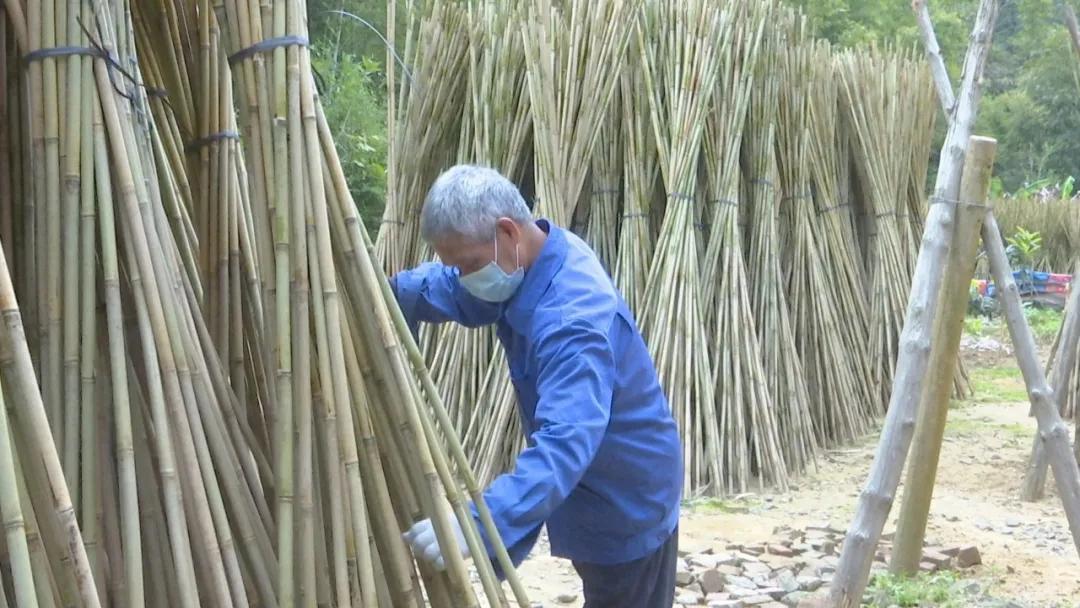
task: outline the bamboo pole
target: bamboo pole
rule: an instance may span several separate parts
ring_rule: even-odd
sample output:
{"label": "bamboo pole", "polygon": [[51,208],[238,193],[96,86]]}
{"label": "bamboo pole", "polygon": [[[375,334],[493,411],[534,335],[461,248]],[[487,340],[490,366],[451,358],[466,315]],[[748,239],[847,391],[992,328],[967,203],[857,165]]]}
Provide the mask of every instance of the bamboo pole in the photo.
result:
{"label": "bamboo pole", "polygon": [[[9,428],[7,407],[3,399],[3,390],[0,388],[0,514],[3,518],[16,602],[19,607],[36,608],[38,604],[34,581],[34,576],[16,479],[15,465]],[[0,589],[0,597],[7,593]]]}
{"label": "bamboo pole", "polygon": [[[1058,339],[1057,347],[1050,378],[1053,382],[1053,400],[1060,414],[1064,416],[1067,409],[1069,392],[1075,381],[1075,370],[1078,358],[1077,352],[1080,347],[1080,287],[1073,286],[1070,291],[1070,296],[1066,308],[1064,325]],[[1021,501],[1034,502],[1042,498],[1044,494],[1048,466],[1046,446],[1041,434],[1037,434],[1034,440],[1021,489]],[[1080,265],[1076,265],[1074,276],[1080,275]]]}
{"label": "bamboo pole", "polygon": [[7,379],[14,402],[21,404],[16,413],[16,432],[28,439],[37,452],[36,457],[43,463],[45,480],[51,492],[52,505],[64,535],[65,545],[72,553],[72,565],[82,602],[89,607],[100,607],[99,597],[74,508],[64,480],[60,458],[49,427],[44,405],[35,374],[6,260],[0,251],[0,315],[4,320],[3,340],[9,344],[13,358],[13,376]]}
{"label": "bamboo pole", "polygon": [[[911,440],[931,347],[931,333],[937,306],[942,269],[949,246],[949,228],[954,220],[954,209],[947,205],[933,205],[927,220],[923,243],[916,266],[890,403],[879,446],[866,484],[847,534],[839,564],[829,592],[831,604],[842,608],[859,605],[867,582],[874,551],[890,510]],[[946,153],[939,168],[935,197],[946,200],[956,200],[959,190],[964,146],[970,136],[980,96],[980,81],[989,52],[998,4],[995,0],[982,0],[965,62],[963,82],[959,99],[943,149]]]}
{"label": "bamboo pole", "polygon": [[[934,345],[930,356],[927,386],[918,415],[890,568],[895,573],[912,575],[918,572],[922,556],[923,544],[944,433],[952,386],[967,307],[967,295],[974,272],[973,261],[977,255],[979,234],[990,184],[997,142],[990,138],[972,137],[969,141],[955,216],[947,264],[943,272],[942,288],[934,333]],[[947,201],[933,204],[953,204]]]}
{"label": "bamboo pole", "polygon": [[1039,361],[1033,336],[1023,313],[1023,308],[996,222],[991,212],[987,214],[983,228],[983,239],[991,265],[991,269],[995,282],[1001,290],[1001,299],[1016,354],[1032,404],[1032,411],[1038,420],[1039,434],[1043,440],[1077,551],[1080,553],[1080,468],[1070,449],[1068,428],[1062,420]]}

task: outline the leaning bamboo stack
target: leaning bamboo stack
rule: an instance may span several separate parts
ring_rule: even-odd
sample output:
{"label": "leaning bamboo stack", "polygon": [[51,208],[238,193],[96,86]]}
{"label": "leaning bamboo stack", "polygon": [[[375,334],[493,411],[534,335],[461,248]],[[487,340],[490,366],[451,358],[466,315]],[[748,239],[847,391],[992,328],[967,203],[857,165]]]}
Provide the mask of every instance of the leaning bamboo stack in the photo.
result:
{"label": "leaning bamboo stack", "polygon": [[622,123],[623,115],[621,97],[615,94],[600,130],[598,141],[592,157],[588,209],[588,217],[584,238],[591,245],[604,268],[611,274],[614,268],[619,237],[618,233],[619,223],[617,219],[621,211],[623,198]]}
{"label": "leaning bamboo stack", "polygon": [[743,241],[739,226],[741,205],[739,157],[759,46],[767,13],[759,5],[754,8],[728,3],[735,18],[730,40],[721,52],[719,79],[711,110],[705,120],[704,147],[707,179],[708,221],[711,226],[703,267],[704,304],[708,309],[713,377],[721,452],[720,477],[715,483],[722,493],[744,493],[752,483],[786,489],[788,472],[782,456],[774,405],[766,380],[751,307]]}
{"label": "leaning bamboo stack", "polygon": [[650,110],[668,203],[644,294],[640,323],[682,437],[684,457],[684,494],[707,488],[719,494],[724,477],[706,329],[704,289],[700,272],[698,235],[695,228],[703,198],[698,190],[698,166],[706,118],[717,84],[723,44],[731,39],[735,14],[726,8],[703,0],[688,1],[662,0],[647,3],[637,27],[637,36],[644,62],[646,86],[650,97]]}
{"label": "leaning bamboo stack", "polygon": [[906,220],[907,206],[904,168],[910,157],[910,151],[899,142],[906,141],[900,129],[908,112],[902,92],[900,74],[902,63],[897,57],[872,49],[864,52],[846,51],[838,56],[838,71],[844,86],[841,97],[853,135],[858,183],[865,198],[859,197],[862,218],[859,227],[866,245],[865,265],[869,281],[867,297],[870,307],[869,355],[874,364],[873,379],[881,392],[881,402],[886,403],[890,389],[910,281],[910,253],[905,238],[910,228]]}
{"label": "leaning bamboo stack", "polygon": [[775,78],[781,51],[781,40],[775,31],[767,31],[763,38],[755,73],[753,91],[742,146],[745,168],[743,175],[747,202],[745,238],[751,302],[767,385],[775,407],[783,455],[791,473],[801,471],[811,463],[818,445],[810,412],[809,394],[794,338],[782,273],[778,210],[780,191],[775,149],[775,125],[779,91],[779,79]]}
{"label": "leaning bamboo stack", "polygon": [[461,3],[437,0],[425,4],[425,10],[411,11],[404,52],[411,70],[401,76],[396,98],[399,107],[391,109],[395,126],[394,161],[388,168],[388,197],[376,241],[378,255],[388,273],[393,273],[412,266],[427,258],[426,248],[419,237],[419,214],[427,188],[440,172],[452,163],[459,137],[459,118],[464,99],[466,79],[460,76],[468,69],[469,35],[466,10]]}
{"label": "leaning bamboo stack", "polygon": [[864,295],[864,270],[862,264],[862,251],[856,238],[853,209],[850,197],[850,175],[845,171],[849,159],[845,145],[848,136],[842,126],[839,102],[840,87],[831,44],[818,40],[812,51],[808,117],[810,132],[812,185],[822,259],[831,276],[832,293],[825,295],[835,314],[841,336],[844,359],[852,369],[859,395],[864,400],[859,409],[865,417],[881,413],[882,405],[876,396],[881,393],[872,383],[871,363],[868,354],[866,338],[869,330],[866,301]]}
{"label": "leaning bamboo stack", "polygon": [[[1,382],[20,406],[9,430],[0,416],[0,511],[4,517],[16,605],[263,605],[466,606],[506,606],[506,596],[488,559],[475,562],[480,589],[474,589],[463,560],[451,559],[445,574],[414,563],[399,532],[419,517],[434,517],[441,542],[449,542],[449,517],[458,517],[475,556],[483,553],[479,531],[465,501],[471,498],[518,604],[528,602],[498,538],[439,395],[397,311],[347,188],[312,80],[302,2],[267,2],[268,23],[241,2],[145,2],[30,3],[28,13],[5,15],[17,36],[3,40],[2,82],[16,84],[11,100],[27,130],[4,135],[6,149],[39,149],[40,154],[8,155],[0,169],[20,206],[5,198],[1,215],[32,229],[29,248],[14,263],[22,300],[49,293],[33,342],[25,340],[6,260],[0,264],[0,294],[6,322],[0,336]],[[30,351],[38,351],[43,378],[61,383],[39,390]],[[28,55],[29,71],[8,59]],[[47,183],[63,184],[58,200]],[[52,365],[58,345],[64,368]]]}
{"label": "leaning bamboo stack", "polygon": [[784,43],[780,54],[777,153],[780,172],[781,203],[780,208],[783,263],[787,287],[787,299],[796,343],[810,393],[811,412],[818,441],[824,445],[835,445],[852,441],[868,430],[875,409],[869,384],[857,359],[846,350],[837,307],[831,300],[836,292],[839,272],[826,272],[828,240],[824,238],[811,187],[811,87],[815,86],[810,78],[813,55],[808,39],[805,18],[793,13],[789,19],[778,24]]}
{"label": "leaning bamboo stack", "polygon": [[627,59],[620,82],[623,137],[623,211],[618,220],[619,239],[613,279],[634,315],[640,315],[649,270],[654,250],[654,240],[651,213],[659,175],[657,155],[649,111],[649,97],[645,85],[642,54],[638,45],[631,45],[627,52]]}

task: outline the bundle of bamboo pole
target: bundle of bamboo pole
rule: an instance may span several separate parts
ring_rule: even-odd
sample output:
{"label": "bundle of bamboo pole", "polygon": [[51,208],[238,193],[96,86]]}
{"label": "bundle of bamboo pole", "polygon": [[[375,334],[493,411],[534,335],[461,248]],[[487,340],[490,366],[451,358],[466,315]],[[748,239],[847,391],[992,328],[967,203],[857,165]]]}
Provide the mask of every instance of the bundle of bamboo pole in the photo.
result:
{"label": "bundle of bamboo pole", "polygon": [[592,156],[590,178],[591,185],[588,206],[588,219],[584,236],[595,251],[602,264],[610,273],[614,267],[619,239],[618,230],[620,223],[617,219],[621,211],[623,195],[622,127],[623,113],[619,95],[615,95],[601,128],[597,144]]}
{"label": "bundle of bamboo pole", "polygon": [[713,388],[713,379],[705,327],[704,300],[697,229],[702,197],[698,189],[698,170],[706,116],[717,87],[723,45],[732,39],[735,15],[728,7],[702,1],[662,0],[648,3],[636,29],[645,67],[645,78],[659,159],[668,202],[644,294],[640,323],[683,440],[685,493],[712,486],[717,493],[724,478]]}
{"label": "bundle of bamboo pole", "polygon": [[721,450],[720,478],[715,483],[723,493],[744,493],[752,482],[782,489],[786,487],[788,470],[782,456],[775,411],[763,365],[752,312],[742,236],[739,229],[741,199],[739,161],[741,141],[750,99],[757,53],[767,13],[759,5],[751,7],[732,4],[734,23],[730,41],[721,52],[720,74],[712,109],[706,118],[704,140],[710,232],[703,266],[703,291],[709,319],[714,386]]}
{"label": "bundle of bamboo pole", "polygon": [[811,463],[818,445],[810,412],[809,393],[796,346],[787,304],[787,291],[783,282],[778,214],[779,195],[775,148],[775,122],[778,105],[779,79],[775,77],[782,49],[782,41],[775,30],[769,30],[763,38],[753,83],[753,92],[741,152],[745,160],[744,180],[748,204],[746,227],[747,255],[751,303],[769,391],[774,403],[784,458],[791,472],[800,471]]}
{"label": "bundle of bamboo pole", "polygon": [[865,233],[866,251],[865,262],[870,284],[867,295],[870,306],[869,353],[875,365],[873,380],[886,399],[892,383],[892,376],[910,281],[910,251],[905,240],[909,230],[906,214],[907,210],[905,164],[910,158],[910,151],[900,143],[906,140],[901,131],[907,115],[900,74],[902,64],[897,57],[875,50],[867,52],[846,51],[838,57],[838,71],[844,85],[842,101],[854,133],[857,175],[865,199],[860,200],[862,217],[859,229]]}
{"label": "bundle of bamboo pole", "polygon": [[[10,422],[0,414],[0,498],[16,605],[219,606],[248,605],[479,606],[503,606],[508,601],[490,560],[476,559],[477,589],[461,557],[451,551],[445,573],[414,562],[399,532],[421,517],[431,517],[443,547],[452,544],[449,517],[458,517],[473,555],[482,555],[481,526],[519,604],[528,603],[491,521],[446,408],[397,309],[347,188],[311,73],[304,2],[285,0],[265,3],[260,14],[238,1],[48,2],[5,14],[3,48],[3,96],[28,128],[4,135],[4,149],[38,150],[26,156],[6,154],[0,171],[13,196],[2,201],[4,249],[25,252],[10,265],[0,259],[0,295],[5,323],[0,334],[0,378],[17,407]],[[18,278],[20,298],[43,303],[27,341],[9,270]],[[469,511],[470,498],[480,515],[478,524]],[[16,238],[15,224],[31,229]]]}
{"label": "bundle of bamboo pole", "polygon": [[423,4],[423,8],[410,12],[411,24],[405,36],[404,56],[411,67],[409,75],[401,79],[391,107],[395,154],[388,168],[388,195],[376,242],[378,254],[388,273],[393,273],[412,266],[427,258],[425,246],[419,236],[419,214],[426,190],[435,177],[453,161],[459,136],[460,112],[465,99],[467,79],[461,77],[468,69],[470,34],[465,6],[461,3],[437,1]]}
{"label": "bundle of bamboo pole", "polygon": [[817,86],[810,78],[814,56],[808,40],[805,18],[793,13],[789,20],[778,24],[783,36],[783,48],[780,54],[777,154],[780,169],[782,262],[787,284],[787,302],[791,316],[796,344],[810,393],[811,415],[818,441],[826,446],[853,441],[869,429],[874,403],[867,380],[859,363],[847,353],[837,307],[832,300],[838,289],[839,273],[826,271],[828,241],[815,205],[811,184],[811,87]]}
{"label": "bundle of bamboo pole", "polygon": [[620,83],[623,137],[623,211],[618,219],[619,237],[613,279],[634,314],[640,313],[654,248],[654,232],[650,214],[659,176],[657,156],[648,106],[649,99],[645,84],[641,53],[637,45],[631,45]]}
{"label": "bundle of bamboo pole", "polygon": [[862,252],[855,232],[855,220],[850,192],[849,155],[846,145],[848,136],[842,125],[839,103],[840,88],[831,46],[828,42],[817,41],[812,51],[808,114],[813,195],[817,216],[822,260],[832,276],[832,294],[826,294],[830,305],[834,310],[842,340],[842,348],[863,402],[860,407],[864,414],[873,415],[881,411],[881,403],[876,398],[880,391],[873,384],[866,339],[869,323],[864,295]]}

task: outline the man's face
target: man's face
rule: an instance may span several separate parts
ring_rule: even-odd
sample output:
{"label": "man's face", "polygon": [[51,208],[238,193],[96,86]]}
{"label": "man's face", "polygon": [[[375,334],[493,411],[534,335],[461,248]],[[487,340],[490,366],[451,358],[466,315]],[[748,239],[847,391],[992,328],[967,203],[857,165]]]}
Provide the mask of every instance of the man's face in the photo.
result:
{"label": "man's face", "polygon": [[[449,236],[431,244],[443,264],[457,268],[462,276],[478,271],[493,260],[507,273],[515,271],[518,265],[516,251],[520,237],[520,228],[509,218],[503,218],[498,221],[493,239],[478,242],[458,235]],[[498,253],[496,258],[496,240]]]}

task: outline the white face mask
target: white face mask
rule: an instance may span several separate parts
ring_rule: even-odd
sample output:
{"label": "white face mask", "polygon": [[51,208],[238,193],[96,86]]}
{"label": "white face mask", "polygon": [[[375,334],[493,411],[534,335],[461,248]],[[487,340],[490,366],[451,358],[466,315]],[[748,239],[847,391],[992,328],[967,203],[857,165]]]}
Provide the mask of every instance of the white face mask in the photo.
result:
{"label": "white face mask", "polygon": [[496,303],[504,302],[512,297],[524,279],[524,270],[520,264],[520,253],[517,245],[515,248],[517,269],[512,273],[508,274],[497,264],[498,254],[498,242],[496,236],[495,243],[495,259],[477,271],[459,277],[459,282],[470,294],[479,299],[487,302]]}

